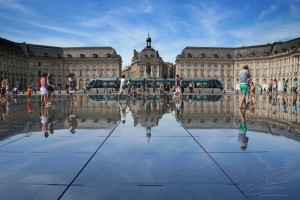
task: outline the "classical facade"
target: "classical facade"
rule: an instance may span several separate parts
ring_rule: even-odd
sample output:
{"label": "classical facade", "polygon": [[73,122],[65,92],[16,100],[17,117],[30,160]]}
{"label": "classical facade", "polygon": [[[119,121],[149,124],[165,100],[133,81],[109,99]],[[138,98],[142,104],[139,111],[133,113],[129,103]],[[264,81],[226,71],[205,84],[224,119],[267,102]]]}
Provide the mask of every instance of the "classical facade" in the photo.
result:
{"label": "classical facade", "polygon": [[172,73],[172,69],[173,65],[170,63],[165,63],[161,57],[160,58],[159,52],[152,48],[151,45],[151,38],[148,34],[148,36],[146,40],[146,47],[140,52],[139,52],[135,50],[133,52],[133,56],[131,66],[129,66],[122,72],[124,73],[126,77],[135,78],[163,78],[170,77],[171,75],[170,70]]}
{"label": "classical facade", "polygon": [[11,88],[14,87],[19,87],[21,88],[26,87],[27,83],[27,77],[28,79],[27,73],[28,59],[22,47],[23,44],[19,44],[0,38],[0,78],[8,78],[9,84]]}
{"label": "classical facade", "polygon": [[276,78],[279,82],[279,89],[282,90],[284,80],[288,79],[291,88],[292,80],[295,78],[300,79],[300,37],[286,42],[276,42],[273,44],[260,45],[235,48],[222,48],[200,47],[186,47],[176,58],[176,74],[188,78],[218,78],[223,84],[225,89],[239,89],[239,72],[246,63],[250,68],[251,77],[257,88],[260,86],[263,88],[267,89],[269,82]]}
{"label": "classical facade", "polygon": [[64,54],[64,67],[66,74],[74,73],[77,77],[77,80],[79,84],[79,88],[84,88],[87,83],[91,80],[99,77],[112,78],[120,77],[121,75],[122,60],[120,55],[117,54],[115,50],[111,47],[76,47],[72,48],[63,48]]}
{"label": "classical facade", "polygon": [[66,83],[66,79],[70,73],[74,73],[77,77],[78,83],[79,83],[78,88],[83,89],[86,84],[92,79],[100,77],[120,77],[121,73],[122,59],[112,47],[83,47],[65,48],[48,46],[22,43],[17,43],[1,38],[0,39],[0,70],[0,78],[7,77],[11,88],[16,87],[21,90],[25,90],[29,85],[35,88],[39,79],[43,73],[52,73],[56,86],[64,90]]}

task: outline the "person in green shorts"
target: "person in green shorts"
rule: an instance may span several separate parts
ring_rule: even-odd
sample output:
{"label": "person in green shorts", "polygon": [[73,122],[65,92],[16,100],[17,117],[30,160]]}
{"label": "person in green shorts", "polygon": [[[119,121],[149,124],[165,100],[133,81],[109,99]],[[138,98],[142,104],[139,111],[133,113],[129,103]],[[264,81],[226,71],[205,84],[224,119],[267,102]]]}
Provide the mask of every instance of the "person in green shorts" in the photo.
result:
{"label": "person in green shorts", "polygon": [[249,69],[248,65],[244,65],[246,66],[243,66],[243,68],[240,72],[240,89],[242,93],[242,98],[240,104],[240,109],[245,108],[246,108],[246,95],[248,91],[248,80],[250,77]]}
{"label": "person in green shorts", "polygon": [[245,117],[245,113],[247,109],[245,107],[244,109],[240,109],[241,115],[241,120],[239,128],[239,132],[238,139],[237,139],[240,144],[240,146],[241,150],[245,151],[247,147],[249,138],[246,135],[248,129],[247,128],[247,122]]}

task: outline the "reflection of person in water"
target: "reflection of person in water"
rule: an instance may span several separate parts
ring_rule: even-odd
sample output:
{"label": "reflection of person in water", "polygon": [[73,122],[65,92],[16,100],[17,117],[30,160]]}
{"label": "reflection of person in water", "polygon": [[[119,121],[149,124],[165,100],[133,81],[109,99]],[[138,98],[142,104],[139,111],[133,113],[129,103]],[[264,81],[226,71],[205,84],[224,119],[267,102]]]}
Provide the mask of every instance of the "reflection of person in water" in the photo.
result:
{"label": "reflection of person in water", "polygon": [[127,103],[123,103],[123,104],[119,102],[118,102],[120,110],[120,115],[122,123],[125,124],[126,119],[126,115],[129,110],[129,107]]}
{"label": "reflection of person in water", "polygon": [[75,111],[76,113],[75,108],[75,106],[73,105],[71,105],[71,111],[69,115],[68,114],[68,118],[69,128],[71,133],[73,134],[77,131],[75,130],[77,127],[77,121]]}
{"label": "reflection of person in water", "polygon": [[249,138],[246,136],[247,130],[247,124],[245,116],[245,113],[247,109],[246,108],[244,109],[240,109],[241,115],[241,120],[239,128],[238,142],[239,142],[241,146],[241,150],[245,151],[246,150]]}
{"label": "reflection of person in water", "polygon": [[275,114],[276,114],[277,110],[276,112],[277,101],[277,97],[276,94],[272,101],[272,113]]}
{"label": "reflection of person in water", "polygon": [[49,120],[49,107],[45,106],[47,107],[42,107],[41,116],[41,129],[44,134],[44,137],[47,138],[48,138],[49,134],[48,128]]}
{"label": "reflection of person in water", "polygon": [[9,118],[9,102],[6,96],[2,96],[4,97],[1,97],[2,113],[3,111],[2,117],[4,121],[7,121]]}
{"label": "reflection of person in water", "polygon": [[148,143],[151,137],[151,127],[147,127],[146,137],[148,138]]}
{"label": "reflection of person in water", "polygon": [[297,91],[294,91],[293,94],[292,109],[292,114],[297,114]]}
{"label": "reflection of person in water", "polygon": [[175,109],[176,115],[176,119],[179,120],[179,118],[183,117],[182,116],[182,111],[184,104],[182,99],[180,98],[176,98],[175,103],[176,111]]}

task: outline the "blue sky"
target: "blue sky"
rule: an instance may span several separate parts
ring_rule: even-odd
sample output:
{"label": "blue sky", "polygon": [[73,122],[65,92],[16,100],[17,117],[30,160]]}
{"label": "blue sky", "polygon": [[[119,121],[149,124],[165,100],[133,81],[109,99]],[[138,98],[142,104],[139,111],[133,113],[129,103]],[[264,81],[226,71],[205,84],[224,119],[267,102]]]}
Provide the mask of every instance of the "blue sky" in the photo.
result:
{"label": "blue sky", "polygon": [[134,49],[141,51],[146,45],[146,39],[148,31],[152,39],[152,47],[158,51],[163,60],[174,63],[176,57],[186,46],[215,47],[236,47],[271,43],[300,37],[300,0],[207,0],[76,0],[0,0],[0,37],[19,42],[63,47],[100,46],[111,46],[122,56],[123,66],[130,65]]}

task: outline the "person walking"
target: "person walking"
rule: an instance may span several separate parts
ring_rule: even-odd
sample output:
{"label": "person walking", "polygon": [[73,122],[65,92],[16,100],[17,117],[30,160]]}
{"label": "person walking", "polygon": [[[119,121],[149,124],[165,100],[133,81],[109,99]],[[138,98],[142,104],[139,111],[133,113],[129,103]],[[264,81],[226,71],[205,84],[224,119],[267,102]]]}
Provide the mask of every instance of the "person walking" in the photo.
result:
{"label": "person walking", "polygon": [[253,98],[256,100],[255,91],[255,87],[253,82],[251,82],[250,85],[250,100],[252,104]]}
{"label": "person walking", "polygon": [[120,81],[120,86],[119,93],[117,97],[117,99],[119,99],[122,92],[125,96],[126,95],[125,86],[126,84],[125,79],[125,75],[123,74]]}
{"label": "person walking", "polygon": [[268,90],[267,94],[271,93],[272,96],[272,79],[270,83],[269,82]]}
{"label": "person walking", "polygon": [[284,96],[286,96],[288,85],[288,78],[284,83]]}
{"label": "person walking", "polygon": [[175,85],[176,89],[175,87],[175,96],[177,96],[177,97],[181,94],[180,79],[178,73],[176,76]]}
{"label": "person walking", "polygon": [[51,100],[51,95],[54,91],[55,87],[54,82],[53,82],[51,74],[49,73],[47,77],[48,95],[47,95],[49,103]]}
{"label": "person walking", "polygon": [[272,88],[273,92],[273,93],[276,97],[278,94],[278,83],[276,77],[273,82]]}
{"label": "person walking", "polygon": [[50,106],[50,102],[48,100],[48,96],[47,98],[48,93],[47,86],[47,73],[44,73],[41,79],[40,78],[41,89],[40,87],[41,97],[41,105],[44,106]]}
{"label": "person walking", "polygon": [[298,81],[296,77],[295,76],[293,84],[293,88],[294,92],[297,92]]}
{"label": "person walking", "polygon": [[67,79],[67,84],[69,89],[70,99],[71,104],[75,104],[76,102],[76,98],[75,94],[77,85],[77,81],[75,77],[75,74],[71,73],[69,76],[68,81]]}
{"label": "person walking", "polygon": [[250,77],[249,69],[248,65],[244,65],[246,66],[243,66],[243,68],[240,72],[239,77],[240,75],[240,87],[242,94],[242,98],[240,104],[240,109],[242,109],[246,108],[246,97],[248,90],[248,80]]}

